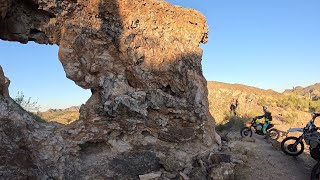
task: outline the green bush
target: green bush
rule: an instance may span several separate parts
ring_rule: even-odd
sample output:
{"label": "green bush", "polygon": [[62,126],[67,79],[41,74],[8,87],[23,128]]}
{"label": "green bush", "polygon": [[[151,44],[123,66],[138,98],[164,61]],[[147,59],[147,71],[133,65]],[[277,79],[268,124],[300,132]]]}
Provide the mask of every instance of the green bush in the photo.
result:
{"label": "green bush", "polygon": [[48,122],[42,118],[36,114],[35,114],[31,112],[29,112],[33,117],[36,121],[41,123]]}
{"label": "green bush", "polygon": [[260,97],[258,100],[257,104],[260,106],[267,106],[268,104],[267,99],[264,97]]}
{"label": "green bush", "polygon": [[298,117],[298,113],[294,112],[290,112],[292,113],[288,113],[284,118],[285,118],[287,123],[289,124],[293,124],[297,121]]}
{"label": "green bush", "polygon": [[259,99],[258,104],[259,105],[263,106],[266,105],[270,105],[279,107],[287,109],[297,110],[304,111],[308,109],[309,107],[309,99],[303,96],[292,94],[288,95],[275,98],[267,98],[263,97]]}
{"label": "green bush", "polygon": [[319,100],[313,101],[310,102],[310,111],[313,112],[320,112],[320,98]]}
{"label": "green bush", "polygon": [[40,123],[46,122],[46,121],[36,114],[33,112],[39,111],[40,107],[37,101],[33,101],[30,96],[28,98],[22,93],[24,92],[18,92],[17,96],[13,99],[19,106],[30,114],[37,122],[42,122]]}
{"label": "green bush", "polygon": [[34,112],[39,111],[40,107],[41,108],[37,101],[32,100],[31,97],[27,97],[23,94],[25,93],[19,91],[17,95],[14,99],[14,101],[18,104],[24,109],[27,110],[25,111]]}

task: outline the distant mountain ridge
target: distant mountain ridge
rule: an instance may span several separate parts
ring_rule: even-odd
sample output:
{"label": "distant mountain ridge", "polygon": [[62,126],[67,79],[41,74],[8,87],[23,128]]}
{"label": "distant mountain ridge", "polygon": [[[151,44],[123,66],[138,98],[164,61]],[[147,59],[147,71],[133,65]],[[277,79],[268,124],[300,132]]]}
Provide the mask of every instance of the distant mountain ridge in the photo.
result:
{"label": "distant mountain ridge", "polygon": [[53,121],[64,124],[68,124],[73,122],[79,119],[79,114],[80,116],[79,109],[80,111],[80,106],[71,106],[71,107],[64,109],[50,109],[44,112],[37,112],[37,115],[46,121]]}
{"label": "distant mountain ridge", "polygon": [[251,86],[240,84],[231,84],[222,82],[212,81],[208,81],[208,89],[227,89],[235,91],[250,92],[255,94],[266,95],[279,95],[282,93],[279,93],[271,89],[266,90]]}
{"label": "distant mountain ridge", "polygon": [[80,106],[73,106],[63,109],[50,109],[44,112],[55,112],[70,111],[79,111],[80,110]]}
{"label": "distant mountain ridge", "polygon": [[300,86],[294,87],[295,88],[285,90],[284,93],[295,93],[303,96],[307,96],[313,98],[311,99],[316,100],[320,99],[320,83],[316,83],[316,84],[309,86],[308,86],[304,88]]}

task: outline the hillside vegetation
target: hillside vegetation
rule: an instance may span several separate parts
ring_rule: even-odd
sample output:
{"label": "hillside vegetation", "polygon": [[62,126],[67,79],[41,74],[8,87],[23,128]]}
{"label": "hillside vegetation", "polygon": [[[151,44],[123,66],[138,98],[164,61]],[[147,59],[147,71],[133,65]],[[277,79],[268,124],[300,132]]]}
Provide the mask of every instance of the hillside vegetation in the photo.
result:
{"label": "hillside vegetation", "polygon": [[[218,125],[224,123],[230,119],[230,106],[232,99],[238,99],[239,103],[237,110],[238,116],[248,120],[255,116],[263,114],[262,109],[264,105],[268,106],[272,113],[276,123],[283,125],[283,127],[296,125],[297,126],[304,126],[306,122],[310,119],[310,112],[315,111],[320,112],[320,99],[315,98],[317,90],[319,84],[307,87],[306,89],[300,87],[293,90],[287,90],[283,93],[279,93],[272,90],[266,90],[239,84],[231,84],[208,81],[208,89],[209,109],[211,113],[215,118]],[[55,121],[64,124],[68,124],[79,119],[79,107],[71,107],[66,109],[51,109],[45,112],[39,112],[36,114],[46,121]],[[314,96],[310,98],[310,94],[304,93],[312,91]]]}
{"label": "hillside vegetation", "polygon": [[71,108],[63,109],[51,109],[47,111],[43,112],[37,112],[36,115],[37,115],[46,121],[50,122],[52,121],[57,122],[63,124],[68,124],[73,122],[79,119],[79,108],[75,107],[69,107]]}
{"label": "hillside vegetation", "polygon": [[217,82],[208,82],[208,87],[209,93],[208,97],[209,101],[209,107],[210,111],[216,120],[217,124],[221,124],[228,120],[230,115],[229,112],[232,99],[238,99],[239,103],[237,110],[238,116],[249,118],[263,114],[262,109],[264,105],[268,106],[274,117],[274,122],[284,126],[289,125],[303,126],[310,118],[310,111],[320,111],[320,99],[314,100],[308,96],[304,96],[294,92],[279,93],[272,90],[265,90],[248,86],[237,84],[229,84]]}
{"label": "hillside vegetation", "polygon": [[291,88],[293,89],[288,89],[283,92],[285,93],[290,93],[299,94],[299,95],[307,97],[308,98],[312,98],[310,99],[316,100],[320,99],[320,83],[317,83],[315,84],[304,88],[299,86],[295,87]]}

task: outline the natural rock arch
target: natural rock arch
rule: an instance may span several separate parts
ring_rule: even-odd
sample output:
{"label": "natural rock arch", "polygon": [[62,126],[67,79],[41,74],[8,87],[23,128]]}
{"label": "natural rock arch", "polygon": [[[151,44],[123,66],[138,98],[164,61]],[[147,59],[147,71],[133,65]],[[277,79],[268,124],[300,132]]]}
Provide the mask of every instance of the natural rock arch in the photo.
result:
{"label": "natural rock arch", "polygon": [[[33,176],[50,177],[61,179],[69,179],[77,176],[83,178],[89,177],[108,178],[137,178],[137,175],[158,171],[162,167],[167,171],[177,172],[184,169],[190,173],[193,161],[196,156],[210,152],[216,147],[217,136],[214,130],[214,120],[208,110],[208,106],[206,81],[203,76],[201,66],[202,51],[199,44],[207,41],[208,30],[204,16],[194,10],[173,6],[165,2],[160,2],[153,0],[140,0],[136,1],[124,0],[97,0],[89,1],[81,0],[75,1],[31,0],[25,1],[5,0],[0,9],[0,39],[26,43],[30,41],[46,44],[59,44],[59,58],[68,77],[81,87],[92,90],[92,96],[80,109],[80,121],[62,128],[43,125],[45,130],[32,130],[34,135],[40,132],[49,135],[48,139],[40,138],[40,145],[35,147],[33,140],[27,139],[23,146],[34,154],[30,159],[42,172]],[[12,117],[4,113],[0,113],[8,122]],[[41,159],[46,150],[50,151],[48,157]],[[11,121],[24,121],[22,116]],[[11,103],[2,106],[15,107]],[[56,144],[49,143],[54,140]],[[49,131],[50,127],[54,130]]]}

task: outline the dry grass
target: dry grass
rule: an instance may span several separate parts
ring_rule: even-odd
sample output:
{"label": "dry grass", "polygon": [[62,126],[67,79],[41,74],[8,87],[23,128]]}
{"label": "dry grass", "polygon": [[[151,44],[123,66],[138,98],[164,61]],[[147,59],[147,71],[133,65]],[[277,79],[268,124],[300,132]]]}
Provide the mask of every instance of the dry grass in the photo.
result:
{"label": "dry grass", "polygon": [[43,119],[50,122],[53,121],[58,122],[64,124],[68,124],[75,121],[79,119],[79,115],[80,115],[78,111],[60,111],[58,112],[38,112],[37,115],[41,117]]}
{"label": "dry grass", "polygon": [[[217,125],[226,123],[226,114],[228,114],[230,105],[233,98],[238,99],[240,104],[237,110],[237,115],[240,117],[252,117],[264,114],[263,113],[262,108],[263,105],[267,105],[272,113],[274,119],[273,123],[278,125],[285,130],[289,127],[293,127],[294,126],[298,127],[303,126],[310,120],[309,103],[309,99],[300,95],[294,94],[286,94],[278,93],[274,91],[270,90],[265,90],[253,87],[237,84],[229,84],[217,82],[208,82],[208,87],[209,95],[208,93],[209,107],[210,113],[216,118]],[[320,101],[311,101],[311,107],[318,111],[320,110]]]}

